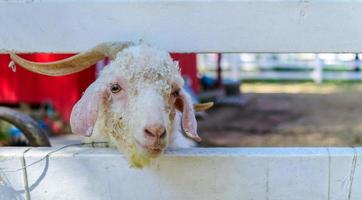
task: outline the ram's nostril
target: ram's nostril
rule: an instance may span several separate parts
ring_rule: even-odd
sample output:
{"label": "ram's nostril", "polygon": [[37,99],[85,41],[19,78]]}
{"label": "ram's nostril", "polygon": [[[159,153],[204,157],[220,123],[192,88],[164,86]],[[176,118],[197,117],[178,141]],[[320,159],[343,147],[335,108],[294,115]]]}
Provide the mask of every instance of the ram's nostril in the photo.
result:
{"label": "ram's nostril", "polygon": [[156,136],[153,132],[146,128],[144,131],[146,136],[151,137],[155,137]]}
{"label": "ram's nostril", "polygon": [[165,138],[166,134],[166,130],[164,130],[160,135],[159,137],[161,138]]}
{"label": "ram's nostril", "polygon": [[154,124],[150,124],[152,125],[147,125],[144,130],[144,133],[146,137],[159,138],[164,138],[166,135],[166,130],[162,125]]}

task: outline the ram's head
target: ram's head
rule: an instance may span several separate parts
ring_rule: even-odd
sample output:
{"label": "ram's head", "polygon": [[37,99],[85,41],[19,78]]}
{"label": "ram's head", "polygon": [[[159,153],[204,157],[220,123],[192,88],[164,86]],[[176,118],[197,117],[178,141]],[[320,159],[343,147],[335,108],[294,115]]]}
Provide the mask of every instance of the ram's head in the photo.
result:
{"label": "ram's head", "polygon": [[[73,132],[86,136],[98,135],[94,140],[102,139],[114,144],[127,155],[132,165],[141,166],[148,163],[149,158],[155,157],[162,153],[163,151],[174,138],[175,133],[180,125],[187,137],[197,141],[201,140],[197,133],[197,125],[194,113],[194,107],[189,96],[182,88],[183,82],[178,65],[171,58],[167,52],[161,51],[144,44],[134,45],[130,43],[122,42],[118,43],[103,43],[88,51],[58,62],[46,63],[36,63],[25,60],[12,53],[11,58],[26,69],[37,73],[56,76],[74,73],[82,70],[94,64],[105,57],[109,57],[112,61],[102,72],[95,82],[88,87],[83,96],[76,104],[73,109],[70,122]],[[196,105],[197,110],[205,110],[213,104]],[[176,112],[182,113],[182,122],[174,122]]]}

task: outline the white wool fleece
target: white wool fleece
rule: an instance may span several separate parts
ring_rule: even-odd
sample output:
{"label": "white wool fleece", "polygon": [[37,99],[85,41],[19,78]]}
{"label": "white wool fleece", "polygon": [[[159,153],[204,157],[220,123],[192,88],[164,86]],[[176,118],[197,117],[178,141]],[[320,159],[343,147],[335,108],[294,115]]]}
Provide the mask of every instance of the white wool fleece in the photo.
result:
{"label": "white wool fleece", "polygon": [[99,87],[110,84],[114,81],[120,81],[124,86],[124,92],[127,93],[127,103],[121,105],[116,99],[116,95],[112,94],[108,96],[105,102],[100,104],[96,123],[93,130],[93,134],[87,139],[90,142],[108,142],[110,147],[117,147],[127,154],[134,153],[136,148],[134,138],[143,132],[143,126],[148,122],[156,121],[169,122],[167,126],[167,147],[180,147],[184,148],[194,146],[194,142],[183,135],[181,125],[181,118],[182,114],[167,104],[167,97],[171,93],[172,85],[183,86],[184,82],[181,76],[178,63],[173,61],[167,52],[161,51],[143,44],[139,45],[130,47],[118,53],[116,59],[104,68],[97,80]]}

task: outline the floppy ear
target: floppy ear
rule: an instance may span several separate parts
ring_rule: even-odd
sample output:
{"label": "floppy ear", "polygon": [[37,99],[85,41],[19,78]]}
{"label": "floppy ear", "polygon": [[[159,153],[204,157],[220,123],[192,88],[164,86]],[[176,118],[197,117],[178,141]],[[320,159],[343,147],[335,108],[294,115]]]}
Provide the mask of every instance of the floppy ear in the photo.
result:
{"label": "floppy ear", "polygon": [[182,127],[187,137],[188,137],[198,142],[202,141],[201,140],[197,133],[197,122],[195,116],[193,105],[190,97],[182,88],[179,93],[179,97],[176,100],[175,105],[178,110],[182,112]]}
{"label": "floppy ear", "polygon": [[91,136],[97,118],[99,107],[104,101],[106,99],[107,95],[106,89],[106,85],[100,83],[99,78],[87,88],[84,94],[81,98],[75,105],[72,110],[70,118],[70,123],[72,132],[85,136]]}

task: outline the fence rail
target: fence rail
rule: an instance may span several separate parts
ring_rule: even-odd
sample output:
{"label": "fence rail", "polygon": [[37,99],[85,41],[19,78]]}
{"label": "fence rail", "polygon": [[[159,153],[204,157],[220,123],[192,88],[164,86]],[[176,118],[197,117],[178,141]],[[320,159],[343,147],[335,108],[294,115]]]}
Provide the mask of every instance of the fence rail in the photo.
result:
{"label": "fence rail", "polygon": [[[238,76],[240,80],[271,80],[304,81],[313,81],[317,82],[320,80],[317,77],[321,76],[322,81],[326,80],[347,81],[362,81],[362,72],[324,72],[320,74],[316,74],[315,72],[298,72],[280,71],[276,72],[270,71],[259,71],[255,72],[245,71],[241,71]],[[231,77],[234,79],[235,75],[231,72],[223,72],[223,78],[228,79]],[[216,78],[216,72],[208,72],[204,74],[210,77]]]}
{"label": "fence rail", "polygon": [[127,163],[116,150],[107,149],[75,148],[71,147],[55,153],[37,163],[22,170],[14,171],[41,159],[55,149],[49,148],[0,148],[0,199],[21,199],[28,193],[31,199],[87,199],[158,199],[225,199],[312,200],[360,200],[362,195],[362,167],[362,148],[206,148],[184,149],[171,149],[149,168],[141,170],[129,168]]}
{"label": "fence rail", "polygon": [[140,0],[13,0],[0,0],[0,52],[12,50],[23,52],[78,52],[91,47],[100,42],[109,41],[129,40],[134,41],[143,40],[159,48],[173,52],[339,52],[362,52],[362,29],[359,25],[361,21],[362,1],[346,0],[335,0],[331,1],[319,0],[302,1],[292,0],[238,0],[228,1],[206,0],[158,0],[154,1]]}

